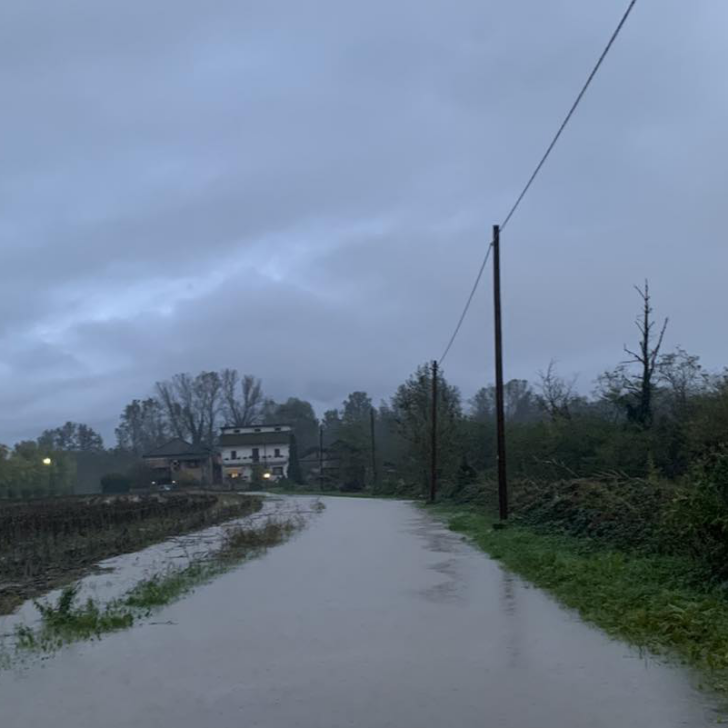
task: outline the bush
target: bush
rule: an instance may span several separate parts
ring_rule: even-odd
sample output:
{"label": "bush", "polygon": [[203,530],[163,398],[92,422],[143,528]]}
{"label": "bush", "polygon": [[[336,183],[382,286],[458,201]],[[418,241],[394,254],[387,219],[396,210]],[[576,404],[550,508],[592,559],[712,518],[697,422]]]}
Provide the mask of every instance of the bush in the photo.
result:
{"label": "bush", "polygon": [[720,581],[728,581],[728,447],[723,446],[699,462],[692,472],[689,483],[673,500],[665,515],[663,537],[666,544],[674,551],[686,553],[709,569],[712,577]]}
{"label": "bush", "polygon": [[110,494],[128,493],[131,487],[132,479],[126,475],[118,473],[110,473],[101,477],[101,488],[103,493]]}

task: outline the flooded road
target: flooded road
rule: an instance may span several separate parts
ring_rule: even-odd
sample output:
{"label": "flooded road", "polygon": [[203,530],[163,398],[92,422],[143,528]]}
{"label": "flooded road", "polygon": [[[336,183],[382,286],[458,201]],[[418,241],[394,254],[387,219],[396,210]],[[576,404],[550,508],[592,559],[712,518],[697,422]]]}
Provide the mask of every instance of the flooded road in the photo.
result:
{"label": "flooded road", "polygon": [[649,661],[587,626],[537,590],[529,587],[408,503],[359,499],[327,498],[325,511],[300,535],[158,613],[153,623],[63,650],[49,660],[14,672],[0,672],[0,724],[5,728],[203,728],[443,728],[665,728],[714,725],[717,717],[709,696],[694,690],[686,672]]}

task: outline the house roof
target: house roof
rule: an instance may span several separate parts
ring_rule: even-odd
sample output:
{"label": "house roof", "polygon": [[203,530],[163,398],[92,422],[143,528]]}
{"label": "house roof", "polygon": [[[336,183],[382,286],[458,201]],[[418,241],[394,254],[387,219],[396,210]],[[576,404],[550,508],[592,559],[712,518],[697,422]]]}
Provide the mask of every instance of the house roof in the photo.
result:
{"label": "house roof", "polygon": [[146,459],[163,458],[183,458],[196,459],[209,457],[212,452],[203,446],[195,446],[180,438],[174,438],[156,449],[155,449],[144,454],[142,457]]}
{"label": "house roof", "polygon": [[276,432],[272,432],[224,434],[220,436],[219,443],[221,447],[229,447],[251,445],[264,445],[287,444],[291,443],[291,431],[284,431]]}

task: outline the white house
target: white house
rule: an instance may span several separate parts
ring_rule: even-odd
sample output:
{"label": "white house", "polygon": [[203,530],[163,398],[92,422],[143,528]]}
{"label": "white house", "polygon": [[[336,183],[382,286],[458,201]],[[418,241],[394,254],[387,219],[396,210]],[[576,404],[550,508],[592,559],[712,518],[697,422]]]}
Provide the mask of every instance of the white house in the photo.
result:
{"label": "white house", "polygon": [[244,482],[251,482],[256,468],[264,480],[278,480],[288,476],[292,434],[292,428],[287,425],[272,424],[274,425],[257,425],[244,427],[228,426],[222,428],[220,438],[220,448],[223,480],[229,483],[239,479]]}

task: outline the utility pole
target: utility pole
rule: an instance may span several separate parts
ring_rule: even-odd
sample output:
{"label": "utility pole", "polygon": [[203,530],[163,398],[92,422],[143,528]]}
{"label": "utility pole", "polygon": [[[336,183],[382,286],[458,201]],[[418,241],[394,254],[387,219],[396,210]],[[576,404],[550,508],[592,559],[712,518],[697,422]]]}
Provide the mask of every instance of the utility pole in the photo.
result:
{"label": "utility pole", "polygon": [[435,503],[437,491],[437,408],[438,364],[436,360],[432,361],[432,401],[431,440],[431,472],[430,495],[429,499],[431,503]]}
{"label": "utility pole", "polygon": [[505,436],[504,395],[501,312],[500,265],[500,225],[493,225],[493,276],[495,331],[495,361],[496,395],[497,443],[497,457],[499,508],[500,521],[508,520],[508,497],[506,471]]}
{"label": "utility pole", "polygon": [[371,449],[372,482],[372,490],[374,491],[378,485],[378,481],[376,459],[375,427],[375,412],[373,406],[370,410],[370,427]]}
{"label": "utility pole", "polygon": [[319,430],[319,482],[320,490],[323,491],[324,485],[323,455],[323,438],[324,430],[323,425],[320,425]]}

